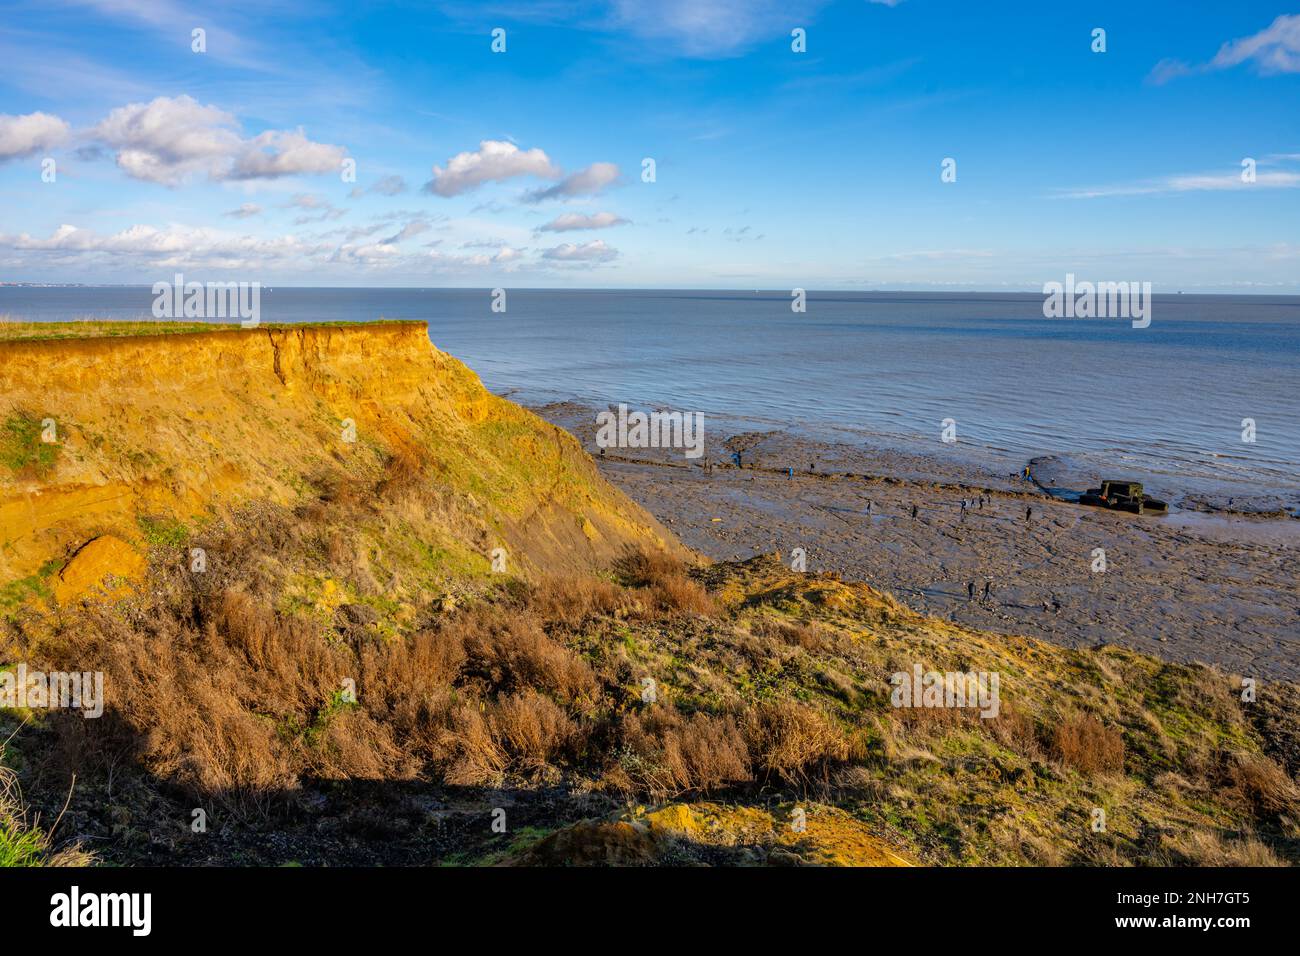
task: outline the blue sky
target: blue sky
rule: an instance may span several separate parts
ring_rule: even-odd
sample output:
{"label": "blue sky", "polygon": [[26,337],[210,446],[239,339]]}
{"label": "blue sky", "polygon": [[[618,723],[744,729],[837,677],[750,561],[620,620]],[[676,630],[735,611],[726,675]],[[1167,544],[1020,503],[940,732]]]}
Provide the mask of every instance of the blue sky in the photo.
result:
{"label": "blue sky", "polygon": [[[1300,5],[1155,3],[975,4],[958,0],[719,0],[559,0],[401,4],[267,3],[215,5],[125,0],[5,2],[0,35],[0,281],[154,283],[182,270],[188,279],[315,285],[1033,290],[1062,277],[1153,282],[1157,290],[1300,293]],[[946,158],[956,160],[956,182],[940,181]],[[794,28],[806,30],[806,53],[792,50]],[[1105,53],[1092,52],[1094,28],[1105,29]],[[1255,182],[1241,182],[1244,158],[1255,160]],[[495,28],[505,29],[505,53],[492,52]],[[642,181],[644,158],[655,159],[655,182]],[[192,51],[194,29],[205,30],[206,52]]]}

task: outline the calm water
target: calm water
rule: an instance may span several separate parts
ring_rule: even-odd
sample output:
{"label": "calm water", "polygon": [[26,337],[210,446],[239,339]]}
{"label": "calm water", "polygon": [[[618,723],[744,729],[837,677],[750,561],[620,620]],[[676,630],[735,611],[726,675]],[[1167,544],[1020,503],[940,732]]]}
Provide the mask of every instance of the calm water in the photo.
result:
{"label": "calm water", "polygon": [[[818,437],[979,456],[1010,471],[1037,454],[1062,454],[1090,466],[1140,472],[1159,486],[1206,487],[1300,497],[1300,297],[1156,296],[1150,328],[1134,330],[1126,320],[1044,319],[1038,294],[810,293],[806,314],[792,314],[788,292],[510,290],[507,313],[491,313],[488,290],[283,289],[262,292],[263,322],[397,318],[427,320],[433,343],[469,363],[492,389],[530,404],[563,399],[699,410],[743,427],[789,426]],[[148,316],[152,299],[148,288],[0,288],[0,315],[41,320]],[[961,444],[956,451],[938,443],[941,420],[955,418]],[[1257,442],[1241,441],[1243,418],[1257,421]]]}

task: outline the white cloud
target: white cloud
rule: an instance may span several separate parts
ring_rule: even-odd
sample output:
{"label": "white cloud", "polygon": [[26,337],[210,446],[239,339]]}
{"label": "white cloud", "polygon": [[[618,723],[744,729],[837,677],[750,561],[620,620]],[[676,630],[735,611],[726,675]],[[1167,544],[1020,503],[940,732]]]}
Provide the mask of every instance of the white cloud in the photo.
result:
{"label": "white cloud", "polygon": [[787,42],[792,26],[808,23],[827,0],[713,0],[707,3],[696,0],[662,0],[656,3],[647,3],[642,0],[611,0],[609,18],[612,28],[628,31],[639,38],[667,42],[683,55],[698,57],[733,56],[766,39],[776,42]]}
{"label": "white cloud", "polygon": [[138,224],[112,235],[102,236],[92,231],[65,224],[60,226],[46,239],[35,238],[26,233],[18,235],[0,235],[0,247],[67,257],[85,257],[111,256],[118,259],[128,259],[152,266],[169,268],[181,266],[203,265],[226,268],[256,268],[268,261],[283,261],[322,253],[331,247],[306,243],[292,235],[270,238],[236,235],[205,227],[172,226],[162,229]]}
{"label": "white cloud", "polygon": [[378,194],[390,197],[396,196],[406,191],[408,187],[406,181],[402,176],[394,174],[383,177],[375,182],[368,189],[359,185],[350,190],[349,196],[353,199],[358,199],[368,194]]}
{"label": "white cloud", "polygon": [[1158,85],[1162,85],[1173,79],[1194,74],[1199,71],[1185,62],[1174,59],[1162,59],[1152,69],[1147,79]]}
{"label": "white cloud", "polygon": [[1300,73],[1300,14],[1284,14],[1277,17],[1268,27],[1253,35],[1229,41],[1221,46],[1214,58],[1209,63],[1194,66],[1182,61],[1170,59],[1160,60],[1148,78],[1159,85],[1182,76],[1231,68],[1252,61],[1261,74]]}
{"label": "white cloud", "polygon": [[401,255],[400,250],[394,245],[384,242],[356,246],[342,245],[331,258],[332,262],[349,261],[369,264],[386,260],[394,260]]}
{"label": "white cloud", "polygon": [[499,182],[518,177],[529,176],[551,179],[560,176],[560,171],[540,148],[521,150],[511,142],[482,140],[476,152],[461,152],[448,160],[446,168],[434,165],[432,179],[424,187],[425,191],[445,197],[455,196],[475,189],[487,182]]}
{"label": "white cloud", "polygon": [[380,243],[390,245],[399,243],[427,231],[430,227],[428,221],[418,220],[409,221],[400,231],[386,239],[380,241]]}
{"label": "white cloud", "polygon": [[1174,175],[1140,182],[1115,184],[1069,190],[1058,193],[1056,198],[1080,199],[1218,191],[1300,187],[1300,172],[1281,170],[1259,170],[1253,183],[1243,182],[1240,172]]}
{"label": "white cloud", "polygon": [[32,155],[62,144],[68,139],[69,125],[59,117],[40,112],[14,116],[0,113],[0,162]]}
{"label": "white cloud", "polygon": [[426,267],[432,266],[436,272],[444,274],[462,273],[466,270],[479,272],[496,268],[508,272],[516,271],[522,252],[506,245],[493,255],[479,254],[463,256],[432,250],[424,255],[421,261]]}
{"label": "white cloud", "polygon": [[599,212],[591,215],[576,213],[569,213],[561,215],[538,228],[537,232],[559,232],[607,228],[628,223],[628,221],[610,212]]}
{"label": "white cloud", "polygon": [[619,175],[619,168],[616,164],[605,162],[597,162],[566,177],[554,186],[529,193],[526,199],[532,203],[548,199],[595,195],[617,180]]}
{"label": "white cloud", "polygon": [[[212,274],[222,272],[233,278],[267,281],[274,275],[337,275],[339,269],[399,275],[414,279],[429,273],[450,276],[476,276],[492,272],[516,272],[532,259],[524,248],[504,243],[474,254],[450,254],[422,247],[416,252],[407,252],[398,244],[424,232],[431,226],[427,219],[409,221],[392,236],[378,240],[361,235],[378,229],[352,230],[343,244],[290,234],[264,237],[201,227],[171,225],[161,228],[140,224],[110,235],[71,225],[62,225],[47,236],[0,234],[0,264],[25,269],[56,267],[82,276],[102,271],[115,275],[136,275],[141,282],[170,277],[170,270]],[[298,205],[311,205],[314,198],[304,195]]]}
{"label": "white cloud", "polygon": [[346,214],[347,210],[336,207],[329,201],[319,196],[308,193],[296,193],[287,202],[283,204],[283,208],[297,209],[305,213],[294,220],[294,225],[302,225],[310,223],[336,220]]}
{"label": "white cloud", "polygon": [[542,254],[543,258],[556,261],[589,263],[606,262],[613,260],[619,255],[618,250],[609,246],[602,240],[594,240],[580,245],[566,243],[544,250]]}
{"label": "white cloud", "polygon": [[196,172],[215,180],[271,179],[299,173],[321,173],[337,170],[346,153],[343,147],[311,142],[300,129],[292,131],[269,130],[248,139],[241,137],[235,116],[214,106],[203,106],[186,94],[175,98],[159,97],[147,104],[135,103],[115,109],[89,133],[92,138],[117,151],[116,163],[129,177],[174,187]]}
{"label": "white cloud", "polygon": [[1212,68],[1220,69],[1238,65],[1249,60],[1255,62],[1262,73],[1285,73],[1300,72],[1300,15],[1282,15],[1277,17],[1269,27],[1252,36],[1231,41],[1223,45],[1211,63]]}
{"label": "white cloud", "polygon": [[[832,0],[532,0],[526,4],[513,0],[440,0],[441,11],[478,30],[487,16],[588,30],[619,37],[635,56],[667,54],[706,58],[737,56],[756,45],[767,42],[788,44],[790,31],[795,26],[810,26],[817,13]],[[892,6],[902,0],[871,0]]]}
{"label": "white cloud", "polygon": [[270,179],[299,174],[322,174],[339,171],[347,150],[340,146],[313,142],[307,138],[302,128],[291,131],[266,131],[244,142],[226,177],[233,180]]}
{"label": "white cloud", "polygon": [[259,215],[262,211],[262,207],[255,203],[248,202],[241,204],[238,208],[228,211],[225,215],[233,218],[244,219]]}

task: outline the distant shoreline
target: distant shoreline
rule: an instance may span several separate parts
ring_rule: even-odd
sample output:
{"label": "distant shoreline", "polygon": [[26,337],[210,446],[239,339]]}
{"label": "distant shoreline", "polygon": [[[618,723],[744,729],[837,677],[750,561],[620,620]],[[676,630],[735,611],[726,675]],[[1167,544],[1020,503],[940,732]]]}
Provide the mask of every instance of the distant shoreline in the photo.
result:
{"label": "distant shoreline", "polygon": [[[576,435],[596,460],[603,475],[648,510],[686,544],[717,560],[744,559],[758,553],[779,553],[788,564],[794,547],[806,550],[809,571],[832,571],[886,590],[918,611],[989,631],[1032,636],[1074,648],[1114,642],[1174,662],[1206,662],[1245,676],[1300,680],[1300,520],[1183,510],[1162,518],[1115,513],[1053,498],[1036,484],[1007,476],[984,483],[979,474],[918,474],[926,462],[904,455],[872,461],[894,475],[849,470],[839,457],[845,450],[800,440],[765,447],[763,434],[734,435],[711,447],[713,470],[657,450],[617,449],[600,454],[585,406],[560,402],[533,410]],[[813,459],[783,474],[775,459],[778,449]],[[1106,553],[1107,571],[1094,571],[1098,547]],[[742,468],[728,457],[740,450]]]}
{"label": "distant shoreline", "polygon": [[[710,420],[707,458],[722,468],[733,467],[732,456],[740,450],[746,470],[781,476],[791,468],[802,474],[815,462],[815,476],[853,478],[973,492],[1070,498],[1070,492],[1097,486],[1104,478],[1136,480],[1132,470],[1118,466],[1102,474],[1088,474],[1071,465],[1069,455],[1039,455],[1021,459],[1005,454],[994,457],[985,449],[968,445],[950,454],[941,455],[925,450],[918,440],[876,435],[870,444],[826,441],[780,425],[750,431],[721,416],[705,416]],[[1170,518],[1188,514],[1236,517],[1257,521],[1293,521],[1300,517],[1300,495],[1182,492],[1170,496]],[[596,407],[575,400],[528,406],[578,436],[593,456],[599,454],[594,444]],[[702,462],[689,463],[678,454],[636,449],[621,449],[606,453],[605,458],[649,465],[701,466]],[[1019,477],[1028,466],[1029,478]],[[502,395],[517,400],[509,390]],[[1169,490],[1152,484],[1166,495]]]}
{"label": "distant shoreline", "polygon": [[[846,295],[864,296],[932,294],[938,296],[1013,296],[1042,298],[1041,286],[1027,284],[1022,288],[968,288],[956,289],[924,285],[874,288],[840,287],[806,288],[807,296]],[[724,286],[680,287],[658,286],[611,286],[589,287],[545,286],[513,286],[510,291],[572,294],[595,293],[721,293],[743,295],[777,295],[789,299],[790,287],[747,288]],[[472,284],[443,286],[413,284],[405,285],[331,285],[301,284],[271,280],[260,283],[268,290],[281,289],[286,291],[361,290],[421,292],[488,290],[493,286]],[[1290,298],[1300,300],[1300,286],[1295,291],[1167,289],[1156,289],[1154,294],[1161,297]],[[0,288],[31,289],[150,289],[155,279],[122,283],[86,283],[47,281],[0,281]],[[235,276],[218,270],[203,274],[204,281],[226,281],[249,276],[242,272]],[[1058,278],[1050,275],[1044,281]]]}

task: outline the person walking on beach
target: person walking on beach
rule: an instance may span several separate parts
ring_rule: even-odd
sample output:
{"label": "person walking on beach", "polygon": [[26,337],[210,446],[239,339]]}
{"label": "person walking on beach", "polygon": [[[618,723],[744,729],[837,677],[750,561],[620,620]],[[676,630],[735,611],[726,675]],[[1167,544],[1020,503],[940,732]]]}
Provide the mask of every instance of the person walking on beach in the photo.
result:
{"label": "person walking on beach", "polygon": [[987,580],[985,581],[983,590],[982,601],[987,602],[991,599],[991,581]]}
{"label": "person walking on beach", "polygon": [[968,602],[974,600],[975,585],[973,581],[969,581],[967,586],[968,594]]}
{"label": "person walking on beach", "polygon": [[1026,511],[1026,521],[1030,521],[1032,517],[1032,506],[1027,506]]}
{"label": "person walking on beach", "polygon": [[916,519],[918,511],[917,507],[914,503],[911,508],[911,518]]}

